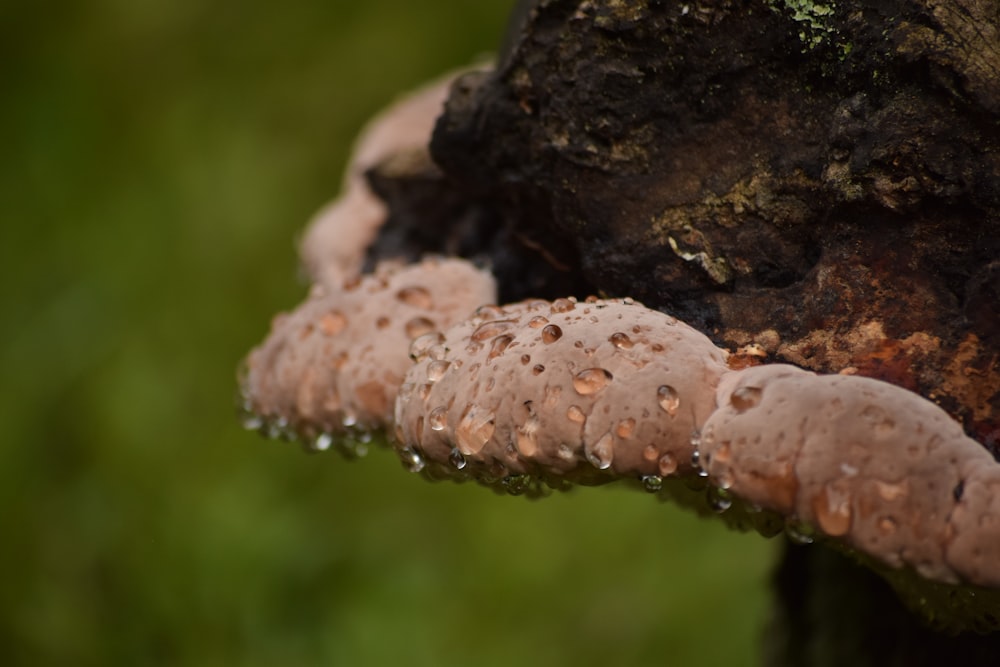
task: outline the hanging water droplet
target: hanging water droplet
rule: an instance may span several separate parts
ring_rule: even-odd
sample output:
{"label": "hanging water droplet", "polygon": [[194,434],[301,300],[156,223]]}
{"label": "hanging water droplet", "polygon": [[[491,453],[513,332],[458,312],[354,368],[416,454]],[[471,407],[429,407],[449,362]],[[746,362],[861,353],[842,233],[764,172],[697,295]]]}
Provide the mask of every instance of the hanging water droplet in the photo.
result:
{"label": "hanging water droplet", "polygon": [[680,403],[678,392],[671,385],[660,385],[657,390],[657,400],[659,405],[666,413],[672,417],[676,414]]}
{"label": "hanging water droplet", "polygon": [[400,289],[396,294],[396,298],[400,301],[409,305],[426,310],[431,308],[432,304],[432,300],[430,292],[425,288],[418,286],[411,286]]}
{"label": "hanging water droplet", "polygon": [[662,477],[655,475],[644,475],[641,479],[644,488],[647,492],[654,493],[658,492],[662,489],[663,481]]}
{"label": "hanging water droplet", "polygon": [[734,482],[734,478],[732,472],[725,470],[716,475],[716,481],[719,487],[724,490],[729,490],[732,486]]}
{"label": "hanging water droplet", "polygon": [[616,332],[609,337],[609,341],[618,349],[630,349],[634,347],[634,344],[627,334],[620,332]]}
{"label": "hanging water droplet", "polygon": [[543,343],[548,344],[553,343],[561,338],[563,334],[561,328],[558,326],[553,324],[549,324],[542,329],[541,336]]}
{"label": "hanging water droplet", "polygon": [[325,451],[329,449],[333,442],[333,438],[331,434],[325,432],[318,435],[311,443],[311,449],[320,452]]}
{"label": "hanging water droplet", "polygon": [[592,395],[602,390],[613,378],[612,374],[604,368],[591,368],[578,372],[573,379],[573,385],[575,390],[582,395]]}
{"label": "hanging water droplet", "polygon": [[427,422],[432,431],[441,431],[445,429],[447,425],[447,407],[440,406],[432,410],[428,416]]}
{"label": "hanging water droplet", "polygon": [[429,363],[427,367],[427,381],[433,383],[439,381],[445,374],[451,365],[450,362],[442,360],[437,360]]}
{"label": "hanging water droplet", "polygon": [[354,427],[357,423],[357,417],[355,413],[348,410],[344,412],[342,419],[342,423],[343,427],[349,429]]}
{"label": "hanging water droplet", "polygon": [[785,525],[785,533],[789,540],[796,544],[803,545],[812,544],[815,539],[815,529],[807,523],[789,519]]}
{"label": "hanging water droplet", "polygon": [[452,466],[459,470],[465,469],[467,461],[460,451],[456,448],[453,448],[449,456],[449,461]]}
{"label": "hanging water droplet", "polygon": [[426,464],[422,456],[414,449],[410,447],[405,447],[399,451],[399,455],[404,466],[409,472],[418,473],[422,471]]}
{"label": "hanging water droplet", "polygon": [[515,433],[517,448],[521,455],[525,457],[532,457],[538,452],[537,435],[539,427],[539,420],[537,416],[531,415],[525,423],[517,428]]}
{"label": "hanging water droplet", "polygon": [[735,410],[740,413],[744,412],[758,405],[761,399],[762,393],[762,389],[758,387],[748,386],[740,387],[733,391],[730,397],[730,403]]}
{"label": "hanging water droplet", "polygon": [[613,461],[613,437],[610,433],[606,433],[591,447],[585,447],[585,453],[588,461],[595,467],[601,470],[605,470],[610,468]]}
{"label": "hanging water droplet", "polygon": [[732,497],[728,491],[715,486],[709,486],[706,493],[707,501],[710,508],[717,513],[723,513],[731,507],[733,502]]}

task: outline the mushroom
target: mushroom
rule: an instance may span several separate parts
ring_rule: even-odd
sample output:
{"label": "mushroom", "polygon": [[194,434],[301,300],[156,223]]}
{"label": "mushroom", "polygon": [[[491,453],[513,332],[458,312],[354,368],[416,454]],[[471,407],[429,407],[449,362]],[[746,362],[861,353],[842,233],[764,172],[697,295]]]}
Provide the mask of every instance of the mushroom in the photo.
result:
{"label": "mushroom", "polygon": [[461,72],[453,72],[409,94],[370,121],[355,144],[352,156],[344,176],[342,195],[319,211],[309,224],[300,244],[300,252],[307,271],[315,282],[336,287],[340,282],[360,275],[366,249],[370,246],[388,215],[387,207],[372,191],[366,180],[366,172],[391,157],[411,153],[428,153],[428,146],[435,121],[441,112],[450,86]]}
{"label": "mushroom", "polygon": [[385,426],[391,417],[396,392],[410,364],[407,354],[411,340],[449,326],[466,317],[476,306],[495,300],[495,283],[491,275],[461,260],[431,259],[402,268],[384,264],[372,275],[344,283],[338,291],[315,285],[309,298],[292,313],[275,317],[270,335],[247,359],[241,390],[249,427],[262,428],[271,434],[302,438],[320,450],[330,446],[333,436],[353,432],[367,433]]}
{"label": "mushroom", "polygon": [[419,468],[431,463],[430,474],[478,478],[509,486],[524,487],[527,476],[557,484],[570,481],[589,485],[621,477],[648,478],[692,472],[692,434],[714,408],[714,388],[726,369],[726,354],[702,334],[673,318],[628,300],[561,300],[529,301],[509,306],[480,308],[474,317],[446,332],[442,343],[419,351],[398,395],[395,415],[401,456]]}
{"label": "mushroom", "polygon": [[779,364],[752,368],[726,376],[718,390],[718,408],[705,422],[700,443],[700,460],[714,483],[746,502],[814,528],[819,536],[837,539],[849,548],[894,569],[913,568],[922,578],[952,584],[963,582],[1000,589],[1000,515],[995,499],[1000,488],[1000,468],[986,450],[965,435],[961,427],[936,405],[898,386],[861,376],[843,375],[819,376],[788,365]]}

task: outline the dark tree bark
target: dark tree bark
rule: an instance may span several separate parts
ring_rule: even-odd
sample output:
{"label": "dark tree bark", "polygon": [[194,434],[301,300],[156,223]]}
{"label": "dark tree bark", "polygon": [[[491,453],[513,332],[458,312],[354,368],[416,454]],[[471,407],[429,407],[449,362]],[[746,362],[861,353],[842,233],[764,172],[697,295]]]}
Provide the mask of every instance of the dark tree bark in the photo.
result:
{"label": "dark tree bark", "polygon": [[[846,371],[890,381],[936,401],[964,424],[966,431],[997,456],[1000,449],[1000,4],[993,0],[837,0],[836,4],[797,0],[538,0],[520,5],[495,72],[470,74],[457,83],[433,137],[433,159],[419,178],[373,173],[375,186],[392,203],[393,217],[374,255],[433,249],[488,256],[497,271],[504,300],[594,292],[635,298],[691,323],[730,350],[753,344],[774,360],[826,373]],[[766,650],[770,664],[1000,664],[1000,635],[942,635],[922,626],[876,576],[824,550],[789,551],[776,579],[778,612]],[[405,212],[426,207],[428,191],[441,214],[431,223]]]}

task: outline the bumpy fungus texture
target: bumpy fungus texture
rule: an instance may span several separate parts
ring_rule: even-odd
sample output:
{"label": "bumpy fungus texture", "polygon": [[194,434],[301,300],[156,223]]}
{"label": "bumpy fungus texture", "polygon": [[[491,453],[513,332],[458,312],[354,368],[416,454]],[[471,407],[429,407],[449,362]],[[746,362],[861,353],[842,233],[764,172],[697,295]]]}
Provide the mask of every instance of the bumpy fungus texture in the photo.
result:
{"label": "bumpy fungus texture", "polygon": [[241,387],[246,411],[253,416],[250,425],[276,433],[300,437],[322,450],[330,445],[332,435],[356,431],[364,434],[385,427],[390,421],[397,390],[411,363],[406,354],[411,341],[433,331],[444,329],[466,317],[478,305],[496,298],[494,278],[464,261],[431,259],[405,267],[383,266],[372,275],[349,281],[335,290],[316,285],[310,297],[293,312],[275,317],[269,337],[249,355]]}
{"label": "bumpy fungus texture", "polygon": [[783,530],[798,541],[821,541],[854,555],[885,577],[909,604],[944,627],[995,632],[1000,625],[1000,464],[937,405],[894,385],[851,375],[817,375],[786,365],[754,366],[766,353],[757,345],[731,355],[687,324],[628,299],[534,300],[497,307],[493,276],[461,259],[426,259],[414,265],[380,264],[371,275],[359,276],[365,252],[387,215],[361,177],[375,163],[424,149],[447,85],[445,80],[401,104],[378,120],[358,147],[342,199],[311,226],[302,251],[316,285],[307,301],[290,314],[276,317],[268,339],[249,355],[240,385],[247,425],[270,435],[302,439],[314,448],[357,453],[357,442],[380,428],[395,436],[395,447],[407,468],[433,479],[472,480],[514,494],[542,494],[553,488],[621,480],[770,536]]}

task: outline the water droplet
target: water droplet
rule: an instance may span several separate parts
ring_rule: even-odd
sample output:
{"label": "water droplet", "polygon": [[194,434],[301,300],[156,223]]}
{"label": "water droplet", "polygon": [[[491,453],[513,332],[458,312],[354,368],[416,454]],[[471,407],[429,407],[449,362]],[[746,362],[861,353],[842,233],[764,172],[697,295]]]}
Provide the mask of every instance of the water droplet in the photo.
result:
{"label": "water droplet", "polygon": [[525,457],[532,457],[538,452],[537,435],[539,427],[539,421],[537,417],[532,414],[525,423],[517,428],[515,435],[517,448],[521,455]]}
{"label": "water droplet", "polygon": [[432,410],[428,415],[427,422],[431,430],[440,432],[447,427],[447,407],[440,406]]}
{"label": "water droplet", "polygon": [[659,405],[666,413],[672,417],[676,414],[680,403],[678,392],[671,385],[660,385],[657,390],[657,400]]}
{"label": "water droplet", "polygon": [[723,513],[731,507],[733,502],[732,498],[728,491],[711,485],[706,492],[706,497],[710,508],[717,513]]}
{"label": "water droplet", "polygon": [[549,324],[542,329],[541,336],[543,343],[550,344],[560,339],[563,335],[560,327],[553,324]]}
{"label": "water droplet", "polygon": [[318,435],[311,443],[311,448],[315,451],[325,451],[329,449],[333,442],[333,438],[331,434],[325,432]]}
{"label": "water droplet", "polygon": [[489,304],[478,307],[474,313],[474,316],[484,320],[493,320],[498,319],[504,315],[503,309],[498,306]]}
{"label": "water droplet", "polygon": [[732,472],[725,470],[716,475],[716,482],[720,489],[729,490],[732,486],[734,482],[734,478]]}
{"label": "water droplet", "polygon": [[407,336],[412,339],[416,339],[418,337],[435,331],[436,327],[433,321],[425,317],[420,316],[411,319],[405,324],[404,329]]}
{"label": "water droplet", "polygon": [[522,365],[526,365],[530,363],[531,359],[530,355],[526,354],[523,354],[520,359]]}
{"label": "water droplet", "polygon": [[528,326],[535,329],[541,328],[548,324],[549,320],[545,317],[540,315],[532,317],[530,321],[528,322]]}
{"label": "water droplet", "polygon": [[572,300],[568,298],[560,298],[553,301],[551,308],[551,313],[556,314],[563,313],[571,311],[575,308],[576,304],[575,300]]}
{"label": "water droplet", "polygon": [[455,429],[455,438],[460,452],[465,455],[473,455],[478,454],[492,437],[495,431],[495,416],[493,412],[475,404],[467,404],[459,423]]}
{"label": "water droplet", "polygon": [[560,399],[562,391],[562,387],[557,385],[554,386],[550,385],[546,385],[544,392],[543,405],[548,408],[550,408],[556,405]]}
{"label": "water droplet", "polygon": [[471,335],[471,340],[478,343],[494,338],[503,334],[514,328],[516,322],[512,320],[497,320],[490,321],[480,325]]}
{"label": "water droplet", "polygon": [[504,352],[514,339],[512,335],[507,334],[496,337],[493,341],[488,356],[488,360],[492,360],[499,356]]}
{"label": "water droplet", "polygon": [[845,535],[850,529],[852,521],[851,497],[849,493],[830,484],[826,484],[813,499],[811,504],[820,528],[825,534],[836,537]]}
{"label": "water droplet", "polygon": [[790,520],[786,523],[784,531],[789,540],[796,544],[803,545],[812,544],[815,539],[815,529],[811,526],[805,523],[793,520]]}
{"label": "water droplet", "polygon": [[622,349],[630,349],[634,347],[634,344],[627,334],[620,332],[616,332],[609,337],[609,341],[617,348]]}
{"label": "water droplet", "polygon": [[895,519],[891,517],[883,517],[878,520],[877,525],[881,533],[886,536],[890,535],[896,531],[898,525]]}
{"label": "water droplet", "polygon": [[576,458],[575,453],[571,447],[565,443],[560,443],[557,449],[557,456],[564,460],[568,461],[572,461]]}
{"label": "water droplet", "polygon": [[643,452],[643,456],[644,460],[648,462],[652,462],[656,460],[659,455],[659,452],[656,446],[652,444],[649,444],[644,447]]}
{"label": "water droplet", "polygon": [[662,477],[655,475],[644,475],[641,479],[643,485],[646,491],[652,493],[659,492],[662,488],[663,482]]}
{"label": "water droplet", "polygon": [[416,362],[423,361],[433,347],[441,345],[445,340],[443,335],[439,332],[432,332],[420,336],[414,339],[410,345],[409,351],[409,355],[412,360]]}
{"label": "water droplet", "polygon": [[748,386],[740,387],[733,391],[730,397],[730,403],[735,410],[740,413],[744,412],[758,405],[761,399],[762,393],[762,389],[758,387]]}
{"label": "water droplet", "polygon": [[670,476],[677,470],[678,464],[675,458],[670,453],[665,453],[660,458],[658,463],[659,471],[662,476]]}
{"label": "water droplet", "polygon": [[465,469],[467,461],[460,451],[456,448],[453,448],[449,456],[449,461],[452,466],[459,470]]}
{"label": "water droplet", "polygon": [[342,425],[346,428],[350,429],[357,425],[358,421],[355,413],[349,410],[346,410],[343,415],[342,420]]}
{"label": "water droplet", "polygon": [[444,376],[451,364],[447,361],[440,360],[430,362],[427,367],[427,380],[432,383],[439,381]]}
{"label": "water droplet", "polygon": [[426,465],[422,456],[414,449],[410,447],[405,447],[399,450],[399,455],[404,466],[409,472],[418,473],[422,471]]}
{"label": "water droplet", "polygon": [[571,422],[583,424],[586,420],[586,415],[579,406],[571,405],[567,411],[567,417]]}
{"label": "water droplet", "polygon": [[601,470],[609,469],[613,461],[613,437],[610,433],[606,433],[591,447],[586,448],[586,456],[589,462],[595,467]]}
{"label": "water droplet", "polygon": [[633,305],[635,304],[635,300],[631,297],[625,297],[623,300],[623,304],[626,305]]}
{"label": "water droplet", "polygon": [[538,375],[545,371],[545,366],[540,364],[538,364],[533,367],[532,371],[534,375]]}
{"label": "water droplet", "polygon": [[432,305],[432,300],[430,292],[425,288],[418,286],[409,286],[401,289],[397,292],[396,297],[399,301],[418,308],[425,309],[430,309]]}
{"label": "water droplet", "polygon": [[629,439],[633,434],[636,423],[635,419],[631,418],[626,418],[618,423],[616,430],[618,436],[623,439]]}
{"label": "water droplet", "polygon": [[319,325],[322,333],[327,336],[333,336],[337,334],[345,328],[347,323],[346,317],[340,312],[336,310],[331,310],[323,315],[320,319]]}
{"label": "water droplet", "polygon": [[612,374],[608,371],[602,368],[590,368],[582,371],[576,374],[573,379],[573,387],[580,395],[592,395],[602,390],[613,378]]}

